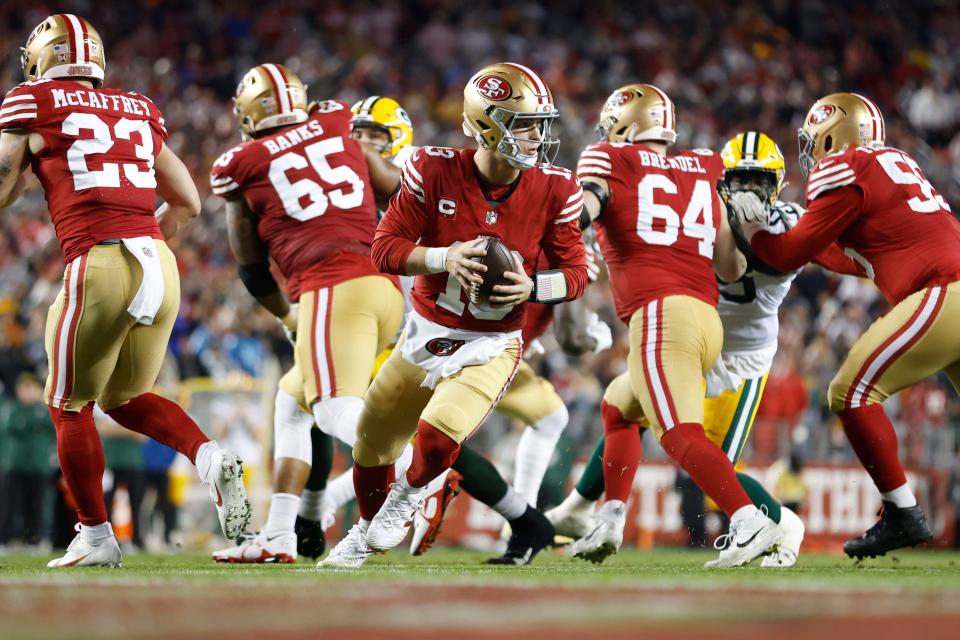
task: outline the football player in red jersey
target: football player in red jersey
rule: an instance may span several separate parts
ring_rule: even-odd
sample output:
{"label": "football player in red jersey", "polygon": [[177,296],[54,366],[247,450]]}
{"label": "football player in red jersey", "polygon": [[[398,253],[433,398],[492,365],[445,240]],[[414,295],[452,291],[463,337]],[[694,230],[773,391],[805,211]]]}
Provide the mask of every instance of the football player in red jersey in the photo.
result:
{"label": "football player in red jersey", "polygon": [[[175,258],[165,242],[200,212],[199,195],[184,165],[164,143],[167,133],[160,110],[148,99],[138,93],[102,88],[105,60],[101,37],[85,19],[68,13],[48,16],[29,36],[22,58],[25,82],[7,93],[0,111],[0,205],[10,205],[24,189],[22,173],[28,164],[41,182],[66,263],[64,286],[48,314],[45,340],[49,366],[45,395],[57,433],[58,454],[63,474],[77,505],[80,531],[63,556],[47,566],[120,565],[121,554],[107,517],[102,490],[103,452],[92,414],[94,401],[119,424],[177,449],[195,463],[203,481],[210,484],[226,537],[235,538],[251,517],[242,481],[242,464],[234,454],[220,450],[176,404],[151,392],[162,363],[179,306],[179,277]],[[154,214],[156,196],[166,201]]]}
{"label": "football player in red jersey", "polygon": [[[577,168],[586,192],[585,206],[591,217],[609,270],[616,311],[630,329],[629,371],[608,386],[601,408],[606,438],[604,460],[616,449],[618,459],[630,461],[627,469],[604,464],[604,482],[626,496],[640,459],[640,438],[635,422],[641,414],[647,418],[665,450],[731,518],[730,530],[716,566],[741,566],[775,547],[783,536],[778,527],[754,505],[737,480],[735,471],[725,453],[704,435],[704,376],[717,359],[722,345],[722,326],[717,312],[718,288],[714,272],[727,283],[738,280],[746,269],[746,259],[737,249],[715,186],[725,171],[720,155],[706,150],[685,151],[668,157],[665,149],[676,139],[674,105],[662,91],[652,85],[636,84],[619,88],[605,102],[598,125],[603,141],[584,149]],[[623,500],[607,500],[598,514],[597,527],[572,548],[576,556],[597,562],[617,551],[622,541],[626,507]]]}
{"label": "football player in red jersey", "polygon": [[[307,105],[306,87],[290,70],[275,64],[262,64],[245,73],[235,95],[235,110],[245,142],[223,154],[210,173],[214,193],[225,198],[230,243],[238,263],[239,274],[248,291],[295,334],[295,361],[304,405],[311,408],[318,428],[352,446],[356,439],[357,420],[376,357],[396,335],[403,315],[403,300],[397,277],[381,274],[371,260],[370,251],[377,220],[375,196],[388,197],[399,185],[400,170],[350,136],[353,114],[346,104],[332,100]],[[239,562],[295,562],[297,545],[295,526],[303,490],[312,465],[310,421],[298,418],[292,404],[301,394],[280,390],[277,402],[287,405],[283,413],[295,418],[277,426],[276,465],[270,511],[262,531],[250,544],[216,553],[216,560]],[[270,257],[287,279],[288,290],[299,305],[289,304],[270,271]]]}
{"label": "football player in red jersey", "polygon": [[830,409],[837,412],[851,445],[882,495],[883,512],[879,521],[861,537],[847,541],[843,548],[850,557],[877,556],[897,548],[928,542],[933,537],[899,461],[896,434],[881,404],[893,394],[941,370],[960,389],[960,340],[957,333],[960,311],[960,226],[944,199],[931,185],[914,159],[902,151],[884,145],[885,127],[881,112],[873,102],[859,94],[839,93],[824,97],[812,106],[799,133],[801,167],[807,175],[807,212],[793,230],[777,237],[757,230],[763,213],[748,204],[734,208],[757,256],[779,270],[797,269],[834,242],[863,268],[893,308],[872,324],[854,345],[829,388]]}
{"label": "football player in red jersey", "polygon": [[[419,148],[404,166],[402,185],[378,227],[373,247],[374,260],[384,272],[417,275],[412,294],[413,306],[401,341],[382,367],[365,396],[354,453],[357,500],[361,519],[320,565],[357,568],[374,552],[394,547],[403,539],[428,483],[454,462],[462,442],[477,428],[508,387],[518,367],[521,353],[520,335],[526,300],[551,303],[580,297],[587,283],[587,274],[579,226],[583,195],[578,180],[569,171],[549,165],[549,158],[559,141],[550,135],[550,124],[559,116],[548,88],[535,72],[519,64],[501,63],[483,68],[469,80],[464,91],[464,133],[476,139],[479,149]],[[496,286],[487,306],[473,302],[468,292],[480,282],[485,266],[472,259],[483,254],[478,236],[497,236],[516,254],[517,272],[506,272],[510,283]],[[392,462],[415,433],[414,460],[408,472],[391,485]],[[545,254],[551,270],[534,271],[539,254]]]}

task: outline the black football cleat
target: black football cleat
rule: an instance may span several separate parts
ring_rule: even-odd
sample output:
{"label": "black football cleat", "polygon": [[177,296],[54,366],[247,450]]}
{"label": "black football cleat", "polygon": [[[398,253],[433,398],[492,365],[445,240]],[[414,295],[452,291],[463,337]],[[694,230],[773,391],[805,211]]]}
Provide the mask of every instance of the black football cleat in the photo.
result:
{"label": "black football cleat", "polygon": [[325,548],[325,537],[324,530],[320,522],[313,521],[302,517],[298,514],[295,524],[295,532],[297,536],[297,551],[300,555],[314,559],[316,559],[323,555]]}
{"label": "black football cleat", "polygon": [[932,533],[927,523],[926,516],[918,506],[906,508],[898,508],[892,503],[884,501],[880,514],[880,520],[860,537],[846,541],[843,548],[848,557],[861,559],[865,557],[884,556],[888,551],[930,542],[932,538]]}
{"label": "black football cleat", "polygon": [[528,506],[526,512],[518,518],[510,521],[511,535],[505,552],[502,556],[488,559],[486,564],[524,565],[529,564],[538,553],[553,542],[555,531],[554,527],[540,511]]}

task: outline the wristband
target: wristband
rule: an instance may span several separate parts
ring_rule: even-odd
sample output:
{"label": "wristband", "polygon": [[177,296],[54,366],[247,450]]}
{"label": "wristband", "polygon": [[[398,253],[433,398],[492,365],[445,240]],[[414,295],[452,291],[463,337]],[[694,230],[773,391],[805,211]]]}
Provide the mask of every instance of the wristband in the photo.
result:
{"label": "wristband", "polygon": [[566,278],[562,270],[549,270],[535,273],[533,278],[534,284],[533,290],[531,293],[531,300],[538,303],[545,304],[555,304],[565,301],[567,296],[567,285]]}
{"label": "wristband", "polygon": [[427,271],[431,273],[440,273],[446,271],[445,263],[449,247],[437,247],[433,248],[428,248],[425,254],[424,260]]}

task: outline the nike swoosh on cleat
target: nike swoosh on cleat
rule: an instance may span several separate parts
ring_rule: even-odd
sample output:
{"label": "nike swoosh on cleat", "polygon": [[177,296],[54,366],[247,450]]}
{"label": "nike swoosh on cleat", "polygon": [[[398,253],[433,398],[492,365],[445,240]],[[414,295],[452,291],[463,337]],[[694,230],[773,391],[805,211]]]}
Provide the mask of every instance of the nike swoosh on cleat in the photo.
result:
{"label": "nike swoosh on cleat", "polygon": [[216,493],[217,498],[216,500],[216,504],[219,508],[223,506],[223,500],[220,492],[218,487],[214,486]]}
{"label": "nike swoosh on cleat", "polygon": [[742,543],[737,543],[738,548],[743,548],[749,545],[763,530],[762,528],[756,531],[749,539]]}
{"label": "nike swoosh on cleat", "polygon": [[71,567],[76,565],[90,555],[89,553],[84,555],[69,562],[58,565],[61,567]]}

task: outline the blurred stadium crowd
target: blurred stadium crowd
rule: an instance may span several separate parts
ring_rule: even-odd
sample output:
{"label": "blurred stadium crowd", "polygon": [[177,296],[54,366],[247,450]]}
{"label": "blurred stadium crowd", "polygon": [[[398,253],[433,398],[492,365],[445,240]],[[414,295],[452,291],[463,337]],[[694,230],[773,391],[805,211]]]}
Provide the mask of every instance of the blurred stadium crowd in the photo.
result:
{"label": "blurred stadium crowd", "polygon": [[[559,164],[572,167],[581,148],[596,138],[592,128],[603,99],[616,87],[633,81],[652,82],[676,101],[680,147],[720,148],[727,138],[746,128],[766,131],[780,144],[788,161],[787,201],[801,197],[803,181],[796,166],[796,130],[810,103],[835,89],[861,92],[876,100],[887,118],[889,143],[910,152],[956,211],[960,211],[960,59],[960,6],[944,1],[883,2],[678,0],[637,4],[607,0],[541,3],[514,0],[470,3],[442,0],[233,2],[136,0],[101,10],[99,2],[77,1],[0,4],[0,79],[7,90],[22,80],[17,52],[32,28],[52,11],[70,11],[89,18],[107,45],[107,84],[140,91],[153,98],[165,114],[171,146],[192,171],[204,199],[203,217],[173,245],[180,262],[183,298],[164,379],[170,390],[186,378],[207,377],[220,381],[246,376],[269,378],[292,357],[278,324],[242,289],[229,251],[220,200],[209,193],[208,170],[219,153],[240,141],[229,99],[242,72],[263,61],[283,62],[310,86],[310,97],[354,101],[371,93],[395,96],[414,119],[416,144],[463,146],[469,142],[460,132],[463,84],[479,65],[503,59],[522,61],[537,70],[550,84],[561,112]],[[835,277],[809,266],[797,280],[781,314],[781,345],[746,458],[761,465],[794,453],[808,460],[848,460],[853,456],[822,397],[848,346],[886,306],[870,283]],[[5,478],[0,499],[8,509],[36,496],[11,497],[32,487],[17,479],[25,471],[50,475],[56,467],[54,438],[31,376],[42,382],[46,372],[42,333],[46,310],[60,286],[63,266],[39,189],[0,215],[0,474]],[[611,351],[575,363],[552,349],[537,361],[572,406],[566,454],[585,455],[600,432],[597,407],[604,384],[625,368],[625,328],[614,319],[609,293],[602,284],[588,291],[588,301],[613,325],[620,339]],[[946,381],[931,380],[887,403],[901,432],[902,454],[911,465],[956,470],[960,404]],[[511,425],[497,422],[477,437],[495,443]],[[9,534],[10,517],[0,518],[0,545]]]}

